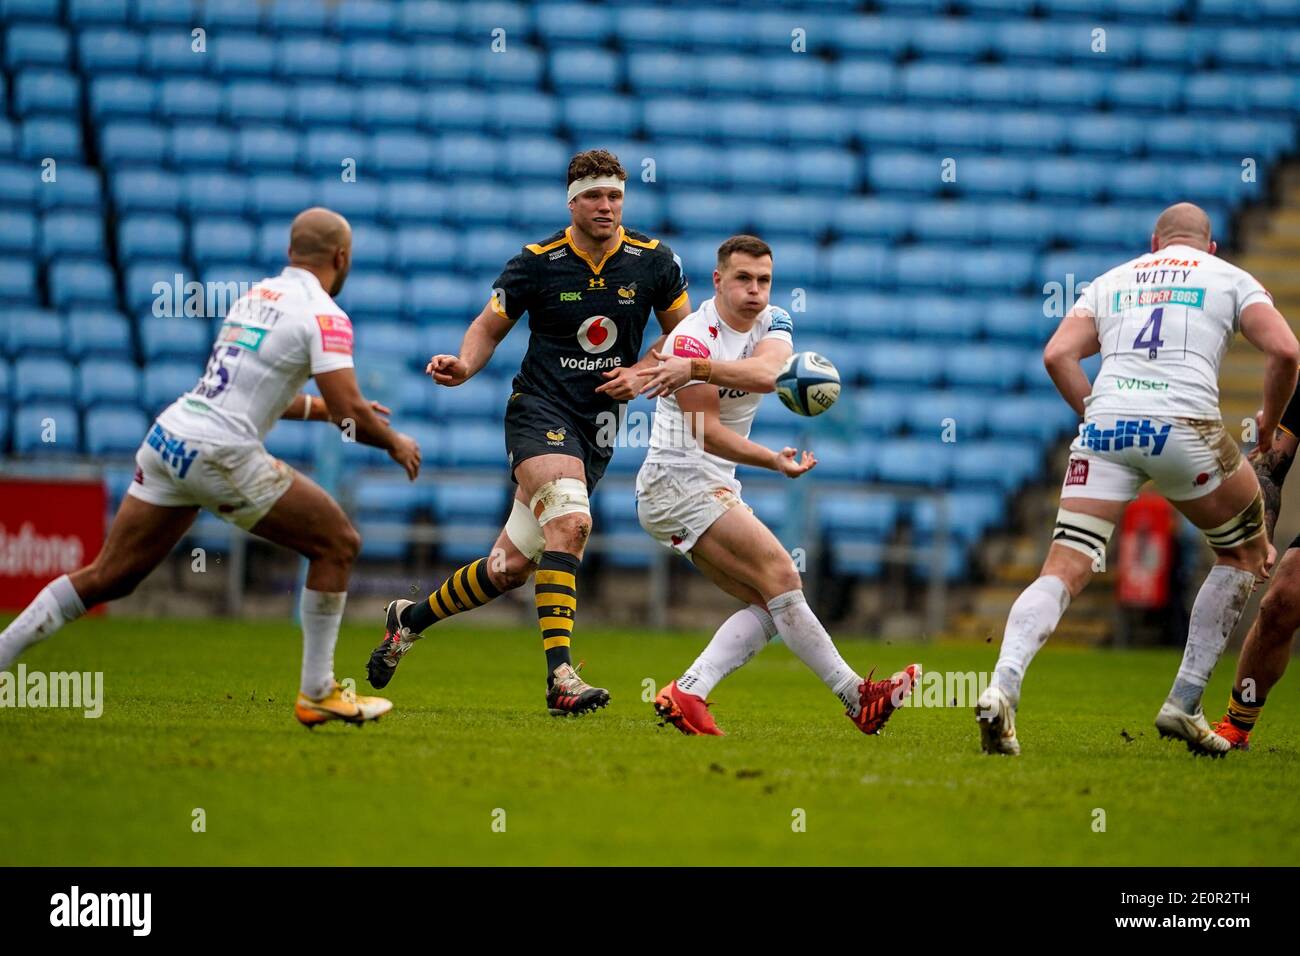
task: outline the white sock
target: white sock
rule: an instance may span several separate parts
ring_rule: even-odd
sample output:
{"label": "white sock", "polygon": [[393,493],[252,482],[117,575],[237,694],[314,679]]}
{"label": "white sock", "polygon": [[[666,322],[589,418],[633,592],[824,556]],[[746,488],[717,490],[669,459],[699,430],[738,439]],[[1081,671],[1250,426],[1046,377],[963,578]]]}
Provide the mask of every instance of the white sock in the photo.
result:
{"label": "white sock", "polygon": [[768,610],[760,605],[750,605],[736,612],[721,625],[703,652],[676,682],[681,691],[705,698],[721,680],[753,658],[778,631]]}
{"label": "white sock", "polygon": [[348,592],[320,592],[304,588],[301,595],[300,614],[304,639],[301,685],[302,694],[317,700],[329,693],[334,684],[333,657]]}
{"label": "white sock", "polygon": [[1019,701],[1022,679],[1031,660],[1055,629],[1070,601],[1070,594],[1064,581],[1054,576],[1041,576],[1025,589],[1013,604],[1007,620],[999,658],[996,664],[992,683],[1004,690],[1015,704]]}
{"label": "white sock", "polygon": [[1196,597],[1190,617],[1188,637],[1183,658],[1167,700],[1176,704],[1187,713],[1194,714],[1201,710],[1201,698],[1213,670],[1243,612],[1253,590],[1255,579],[1251,572],[1217,563],[1210,571]]}
{"label": "white sock", "polygon": [[859,711],[859,698],[857,688],[864,681],[843,659],[826,631],[808,605],[801,589],[780,594],[767,603],[768,609],[783,640],[795,655],[819,677],[845,705],[855,718]]}
{"label": "white sock", "polygon": [[66,574],[47,584],[35,598],[0,634],[0,670],[7,669],[26,648],[48,637],[62,627],[83,615],[86,609]]}

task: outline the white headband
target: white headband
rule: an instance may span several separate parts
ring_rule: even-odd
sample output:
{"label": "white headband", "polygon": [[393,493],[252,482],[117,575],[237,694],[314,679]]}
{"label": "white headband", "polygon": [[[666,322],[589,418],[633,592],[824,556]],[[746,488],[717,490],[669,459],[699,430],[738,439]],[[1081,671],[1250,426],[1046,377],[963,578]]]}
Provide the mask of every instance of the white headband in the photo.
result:
{"label": "white headband", "polygon": [[613,175],[605,175],[601,176],[591,176],[576,180],[568,186],[568,200],[572,201],[575,197],[588,190],[595,188],[615,188],[625,192],[625,181]]}

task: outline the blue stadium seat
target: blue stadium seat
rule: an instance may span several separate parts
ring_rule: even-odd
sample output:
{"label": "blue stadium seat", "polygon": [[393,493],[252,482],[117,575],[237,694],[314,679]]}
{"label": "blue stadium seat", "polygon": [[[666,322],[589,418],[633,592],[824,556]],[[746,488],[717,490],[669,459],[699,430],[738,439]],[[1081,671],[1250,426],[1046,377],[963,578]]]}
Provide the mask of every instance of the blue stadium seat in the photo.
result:
{"label": "blue stadium seat", "polygon": [[168,155],[173,166],[184,170],[210,168],[225,168],[229,166],[235,147],[234,137],[230,131],[221,126],[193,123],[175,124],[170,133]]}
{"label": "blue stadium seat", "polygon": [[130,31],[116,28],[82,30],[78,37],[78,61],[86,73],[92,76],[104,73],[136,73],[143,61],[145,46],[140,35]]}
{"label": "blue stadium seat", "polygon": [[880,456],[877,461],[877,473],[879,480],[884,482],[916,485],[928,487],[941,487],[946,484],[955,456],[949,453],[954,449],[955,445],[942,443],[937,435],[932,438],[920,439],[898,439],[890,442],[888,453]]}
{"label": "blue stadium seat", "polygon": [[137,215],[119,220],[118,233],[118,249],[121,262],[128,264],[139,259],[156,259],[174,260],[182,257],[185,249],[185,228],[182,222],[173,215]]}
{"label": "blue stadium seat", "polygon": [[980,328],[980,317],[977,304],[965,298],[930,296],[921,296],[906,300],[906,306],[910,314],[908,323],[912,331],[917,337],[938,338],[954,340],[973,339],[978,335]]}
{"label": "blue stadium seat", "polygon": [[937,438],[946,444],[952,444],[981,436],[984,432],[990,405],[993,401],[987,392],[975,390],[947,390],[915,393],[908,406],[905,421],[909,430],[917,437],[928,439]]}
{"label": "blue stadium seat", "polygon": [[290,114],[290,93],[282,86],[273,82],[235,80],[224,86],[223,115],[237,126],[247,122],[276,124],[285,122]]}
{"label": "blue stadium seat", "polygon": [[[374,135],[371,151],[375,167],[382,177],[421,177],[426,175],[438,164],[436,159],[438,142],[425,134],[417,132],[392,132],[385,130]],[[468,171],[471,167],[466,166],[463,170]]]}
{"label": "blue stadium seat", "polygon": [[[557,125],[559,118],[559,103],[556,98],[540,93],[513,91],[496,94],[491,100],[491,116],[493,128],[509,133],[529,132],[536,133],[551,133]],[[513,150],[507,160],[514,161]],[[553,140],[540,140],[544,142],[557,142]]]}
{"label": "blue stadium seat", "polygon": [[[877,286],[887,284],[894,278],[894,258],[888,249],[873,243],[841,242],[830,247],[825,257],[824,275],[829,284],[836,286]],[[774,260],[774,269],[778,269],[783,281],[795,281],[788,275],[784,261],[778,266]]]}
{"label": "blue stadium seat", "polygon": [[131,121],[107,122],[100,133],[99,146],[100,157],[109,167],[114,169],[127,164],[157,166],[163,165],[167,152],[167,134],[164,128],[147,122]]}
{"label": "blue stadium seat", "polygon": [[60,309],[68,309],[74,306],[113,306],[116,300],[115,279],[111,270],[101,262],[85,260],[69,260],[52,263],[49,270],[50,299],[54,306]]}
{"label": "blue stadium seat", "polygon": [[1043,450],[1037,443],[1015,443],[994,439],[986,442],[958,442],[953,445],[952,479],[956,486],[963,489],[977,489],[981,487],[998,487],[1007,492],[1013,491],[1042,470]]}
{"label": "blue stadium seat", "polygon": [[0,210],[0,253],[24,253],[37,247],[38,226],[36,216],[28,212],[16,210]]}
{"label": "blue stadium seat", "polygon": [[[880,152],[868,155],[866,173],[868,181],[876,191],[889,195],[901,193],[918,193],[933,194],[939,192],[943,185],[941,178],[941,165],[938,157],[919,153]],[[960,166],[967,168],[976,159],[962,159]],[[958,176],[959,185],[965,181],[964,168]]]}
{"label": "blue stadium seat", "polygon": [[219,4],[205,5],[204,12],[208,25],[212,27],[252,30],[261,26],[263,7],[257,0],[223,0]]}
{"label": "blue stadium seat", "polygon": [[18,259],[0,258],[0,298],[8,304],[20,304],[34,301],[37,294],[35,263],[28,258]]}
{"label": "blue stadium seat", "polygon": [[1079,153],[1095,153],[1112,155],[1131,156],[1141,149],[1147,124],[1135,117],[1100,114],[1073,117],[1065,127],[1065,140],[1072,151]]}
{"label": "blue stadium seat", "polygon": [[18,73],[14,87],[14,105],[16,113],[21,117],[51,114],[74,114],[80,106],[80,88],[75,75],[62,70],[30,69]]}
{"label": "blue stadium seat", "polygon": [[147,362],[151,363],[165,359],[199,361],[210,353],[212,345],[211,329],[207,321],[195,318],[170,316],[161,318],[147,317],[140,321],[139,328],[142,351]]}
{"label": "blue stadium seat", "polygon": [[[480,312],[490,297],[490,289],[466,278],[436,273],[413,275],[407,282],[405,296],[408,312],[418,321],[427,322],[445,319],[456,319],[468,325],[468,319]],[[459,331],[454,342],[448,344],[449,349],[457,348],[465,325],[458,325]]]}
{"label": "blue stadium seat", "polygon": [[1000,297],[987,300],[984,304],[981,329],[988,339],[1039,344],[1044,343],[1055,327],[1055,322],[1043,315],[1043,301],[1038,298]]}
{"label": "blue stadium seat", "polygon": [[251,176],[251,189],[248,202],[250,210],[257,218],[277,216],[291,216],[314,204],[316,192],[312,184],[304,179],[296,176],[273,174],[256,174]]}
{"label": "blue stadium seat", "polygon": [[81,129],[78,121],[67,118],[40,118],[30,118],[22,125],[19,157],[28,160],[41,160],[53,158],[59,161],[75,160],[80,162],[83,157]]}
{"label": "blue stadium seat", "polygon": [[302,149],[303,163],[314,174],[326,173],[337,177],[343,168],[343,161],[352,160],[360,167],[370,158],[368,138],[358,130],[341,129],[313,130],[307,134],[305,145]]}
{"label": "blue stadium seat", "polygon": [[278,128],[264,127],[239,130],[235,153],[239,166],[252,172],[275,171],[286,171],[292,169],[297,163],[300,138],[287,130]]}
{"label": "blue stadium seat", "polygon": [[[349,43],[344,50],[345,74],[349,79],[358,82],[397,82],[403,80],[409,72],[409,48],[405,45],[378,39],[369,39]],[[375,4],[382,9],[387,9],[385,5]]]}
{"label": "blue stadium seat", "polygon": [[91,358],[116,359],[132,359],[134,352],[130,322],[117,312],[100,310],[96,311],[78,311],[74,320],[67,323],[66,353],[69,357],[80,360]]}
{"label": "blue stadium seat", "polygon": [[[92,358],[82,364],[78,370],[77,403],[84,409],[100,405],[123,404],[138,405],[140,396],[140,373],[133,363],[119,360]],[[140,439],[137,432],[137,445]],[[88,434],[92,431],[88,426]]]}
{"label": "blue stadium seat", "polygon": [[212,68],[214,73],[221,76],[249,79],[260,76],[271,76],[275,65],[275,43],[268,38],[252,33],[222,32],[213,35],[208,56],[212,56]]}
{"label": "blue stadium seat", "polygon": [[982,490],[958,490],[946,492],[938,498],[922,498],[915,501],[911,509],[910,523],[918,541],[927,543],[935,537],[940,516],[941,501],[946,505],[944,517],[947,533],[960,545],[967,545],[974,542],[988,530],[1006,523],[1007,503],[1002,492],[996,489]]}
{"label": "blue stadium seat", "polygon": [[382,319],[389,319],[402,314],[404,295],[402,280],[394,274],[378,272],[353,272],[339,298],[339,302],[354,319],[371,317]]}
{"label": "blue stadium seat", "polygon": [[151,414],[156,414],[180,396],[191,390],[196,384],[203,371],[203,360],[193,356],[189,361],[173,361],[151,359],[144,369],[142,377],[142,406]]}
{"label": "blue stadium seat", "polygon": [[189,26],[194,22],[195,0],[134,0],[134,21],[143,26]]}
{"label": "blue stadium seat", "polygon": [[1029,393],[1022,395],[1013,395],[1001,397],[989,406],[987,423],[990,436],[1005,439],[1032,438],[1045,445],[1066,433],[1074,431],[1078,424],[1078,416],[1059,396]]}
{"label": "blue stadium seat", "polygon": [[7,353],[16,359],[37,356],[63,356],[67,328],[63,319],[55,313],[37,309],[6,309],[0,326],[5,328],[4,340],[0,344]]}
{"label": "blue stadium seat", "polygon": [[201,120],[214,121],[219,117],[222,103],[221,86],[217,82],[199,77],[176,77],[162,79],[158,105],[159,116],[169,119]]}
{"label": "blue stadium seat", "polygon": [[90,106],[92,115],[101,121],[122,118],[138,118],[150,116],[154,110],[157,94],[157,85],[136,76],[122,75],[112,75],[95,78],[91,86]]}
{"label": "blue stadium seat", "polygon": [[62,67],[68,65],[70,57],[70,45],[67,33],[57,26],[19,24],[9,28],[6,38],[5,63],[11,69],[33,66]]}
{"label": "blue stadium seat", "polygon": [[425,37],[448,37],[455,36],[461,23],[463,6],[444,0],[412,0],[399,6],[397,13],[396,34],[402,36]]}
{"label": "blue stadium seat", "polygon": [[[46,214],[42,219],[40,253],[44,260],[81,257],[100,258],[104,253],[104,225],[100,214],[81,211],[55,211]],[[0,221],[4,221],[5,215],[0,213]]]}
{"label": "blue stadium seat", "polygon": [[192,227],[190,239],[191,257],[201,270],[213,262],[241,262],[253,259],[256,251],[256,236],[252,227],[242,220],[201,220]]}
{"label": "blue stadium seat", "polygon": [[342,74],[342,48],[337,42],[319,37],[281,39],[278,46],[277,67],[279,74],[289,79],[302,80],[311,79],[332,80]]}
{"label": "blue stadium seat", "polygon": [[[430,399],[434,415],[443,420],[457,422],[472,420],[497,422],[503,414],[510,392],[500,379],[478,376],[455,388],[438,388]],[[504,454],[504,448],[498,431],[497,440],[490,444],[488,464],[496,463]]]}
{"label": "blue stadium seat", "polygon": [[358,123],[364,127],[379,130],[387,130],[397,128],[413,128],[421,125],[426,96],[399,85],[368,85],[362,89],[357,116]]}
{"label": "blue stadium seat", "polygon": [[182,195],[180,178],[175,174],[159,169],[128,169],[112,174],[110,189],[119,212],[154,211],[173,211],[179,207]]}
{"label": "blue stadium seat", "polygon": [[17,358],[14,364],[12,393],[15,403],[52,401],[57,402],[71,402],[75,393],[74,367],[64,359],[49,357]]}
{"label": "blue stadium seat", "polygon": [[863,356],[863,366],[868,384],[910,384],[929,387],[935,387],[943,376],[944,350],[940,348],[885,340],[878,343]]}
{"label": "blue stadium seat", "polygon": [[1022,365],[1020,358],[1022,350],[1011,346],[993,345],[970,345],[958,351],[953,351],[947,356],[945,364],[945,380],[951,385],[959,387],[967,386],[1006,391],[1019,385]]}
{"label": "blue stadium seat", "polygon": [[333,20],[334,4],[324,5],[312,0],[277,0],[276,4],[266,7],[264,15],[267,28],[276,33],[297,33],[309,35],[324,33]]}
{"label": "blue stadium seat", "polygon": [[[411,50],[410,68],[414,81],[425,86],[441,86],[445,84],[461,84],[469,82],[473,78],[477,62],[474,51],[465,45],[440,42],[427,43],[416,43]],[[403,9],[403,13],[412,6],[408,4]],[[506,60],[510,57],[500,57]]]}
{"label": "blue stadium seat", "polygon": [[146,36],[144,56],[145,71],[159,77],[182,76],[205,72],[210,61],[207,53],[194,50],[191,33],[188,29],[160,28],[152,31]]}
{"label": "blue stadium seat", "polygon": [[182,187],[182,208],[195,216],[241,216],[247,207],[250,189],[248,179],[228,172],[191,172],[184,176]]}
{"label": "blue stadium seat", "polygon": [[40,402],[16,407],[13,414],[13,446],[16,454],[43,457],[53,455],[75,455],[80,449],[80,423],[75,409],[71,404],[56,402]]}
{"label": "blue stadium seat", "polygon": [[381,213],[384,218],[393,222],[409,221],[420,222],[430,222],[441,219],[448,204],[448,192],[445,186],[416,180],[386,183],[382,186]]}
{"label": "blue stadium seat", "polygon": [[548,45],[571,44],[581,46],[599,46],[614,33],[614,18],[611,12],[603,8],[593,8],[584,4],[562,3],[540,5],[535,11],[534,26],[539,37]]}
{"label": "blue stadium seat", "polygon": [[320,185],[318,196],[321,204],[337,211],[352,220],[371,220],[379,218],[384,196],[382,187],[372,178],[359,180],[355,182],[346,182],[336,178],[328,178]]}
{"label": "blue stadium seat", "polygon": [[1198,112],[1236,112],[1245,109],[1249,102],[1245,92],[1249,85],[1241,77],[1222,73],[1204,73],[1187,78],[1184,88],[1184,98],[1186,109]]}
{"label": "blue stadium seat", "polygon": [[[285,423],[273,428],[266,437],[264,444],[268,452],[275,457],[299,467],[309,464],[314,456],[315,444],[313,431],[308,427],[299,427],[293,423]],[[362,488],[370,483],[366,482]]]}
{"label": "blue stadium seat", "polygon": [[459,256],[459,235],[452,229],[428,226],[404,226],[397,230],[395,237],[395,261],[399,269],[406,271],[419,271],[423,269],[448,268],[456,262]]}

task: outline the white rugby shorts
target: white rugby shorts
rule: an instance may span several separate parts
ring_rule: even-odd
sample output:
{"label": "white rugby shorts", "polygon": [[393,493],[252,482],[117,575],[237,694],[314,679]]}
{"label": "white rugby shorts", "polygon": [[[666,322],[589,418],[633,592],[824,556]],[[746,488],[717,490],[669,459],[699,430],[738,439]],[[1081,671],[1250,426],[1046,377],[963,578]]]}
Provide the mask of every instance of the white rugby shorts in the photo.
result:
{"label": "white rugby shorts", "polygon": [[733,477],[728,479],[687,463],[665,463],[645,462],[637,475],[636,496],[638,519],[644,530],[663,545],[688,557],[690,552],[709,527],[731,508],[744,505],[740,496],[741,484]]}
{"label": "white rugby shorts", "polygon": [[251,530],[267,513],[292,484],[294,473],[292,468],[268,453],[260,443],[220,444],[178,438],[155,422],[136,454],[137,471],[128,493],[148,503],[164,507],[185,506],[200,507],[245,530]]}
{"label": "white rugby shorts", "polygon": [[1152,415],[1104,413],[1090,416],[1080,425],[1079,434],[1071,445],[1069,460],[1060,498],[1078,497],[1129,502],[1148,479],[1153,481],[1158,491],[1170,501],[1192,500],[1211,493],[1244,461],[1239,447],[1225,429],[1221,420],[1169,417]]}

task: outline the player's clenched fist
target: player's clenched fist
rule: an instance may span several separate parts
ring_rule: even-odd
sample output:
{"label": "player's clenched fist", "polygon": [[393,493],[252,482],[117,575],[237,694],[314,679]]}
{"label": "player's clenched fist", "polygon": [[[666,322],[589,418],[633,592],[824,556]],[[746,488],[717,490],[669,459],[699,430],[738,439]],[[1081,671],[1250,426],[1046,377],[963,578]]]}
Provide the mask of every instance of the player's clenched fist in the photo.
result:
{"label": "player's clenched fist", "polygon": [[421,462],[421,453],[418,443],[408,435],[401,433],[396,433],[394,442],[389,451],[390,457],[405,470],[410,480],[414,480],[418,475]]}
{"label": "player's clenched fist", "polygon": [[469,369],[467,363],[458,356],[442,354],[432,357],[426,368],[426,374],[430,374],[439,385],[454,386],[461,384],[469,378]]}
{"label": "player's clenched fist", "polygon": [[775,469],[790,478],[795,478],[812,469],[817,462],[812,452],[804,451],[801,457],[796,449],[787,446],[780,452],[776,454]]}

